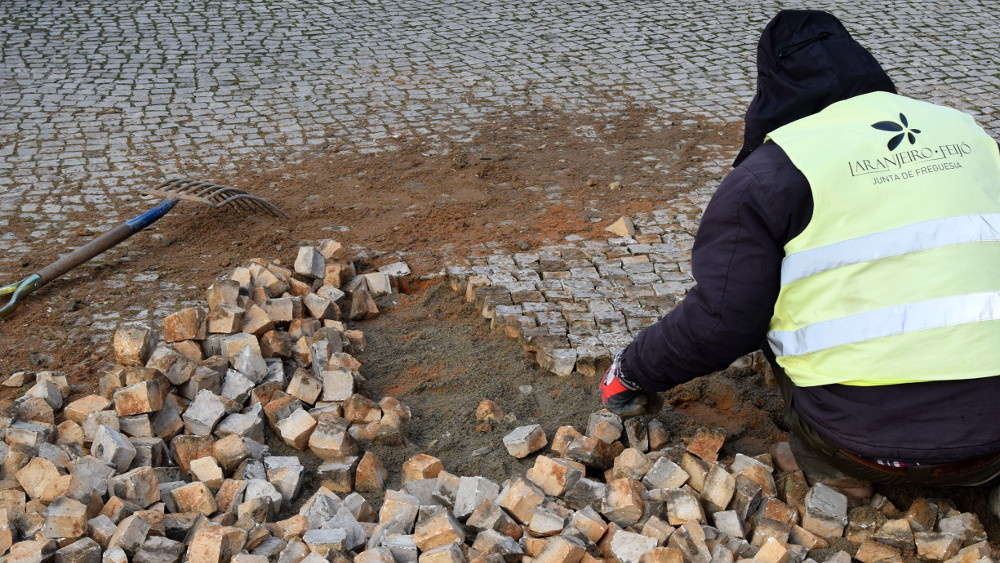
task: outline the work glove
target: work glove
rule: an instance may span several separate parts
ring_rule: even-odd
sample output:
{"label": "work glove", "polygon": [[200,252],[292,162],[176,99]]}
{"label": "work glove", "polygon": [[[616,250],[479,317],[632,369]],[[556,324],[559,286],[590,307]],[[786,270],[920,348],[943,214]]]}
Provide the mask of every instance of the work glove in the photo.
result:
{"label": "work glove", "polygon": [[628,379],[622,369],[622,356],[624,352],[620,352],[615,357],[600,383],[603,405],[612,412],[624,417],[631,417],[653,412],[655,405],[660,404],[656,394],[644,391],[639,385]]}

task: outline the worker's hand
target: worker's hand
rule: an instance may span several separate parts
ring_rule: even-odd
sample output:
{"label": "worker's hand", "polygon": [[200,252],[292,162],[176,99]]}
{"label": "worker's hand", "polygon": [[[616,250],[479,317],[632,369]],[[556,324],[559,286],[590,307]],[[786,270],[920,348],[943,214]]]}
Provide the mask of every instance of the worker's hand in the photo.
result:
{"label": "worker's hand", "polygon": [[615,358],[600,383],[603,405],[609,410],[620,416],[626,417],[637,416],[649,412],[656,402],[655,395],[645,392],[636,384],[622,377],[621,362],[621,352]]}

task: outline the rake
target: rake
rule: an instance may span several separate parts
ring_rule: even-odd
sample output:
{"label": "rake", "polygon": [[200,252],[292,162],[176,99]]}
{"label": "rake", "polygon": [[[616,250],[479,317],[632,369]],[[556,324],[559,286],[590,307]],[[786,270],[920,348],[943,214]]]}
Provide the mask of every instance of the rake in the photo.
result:
{"label": "rake", "polygon": [[278,217],[287,217],[279,208],[264,199],[237,188],[189,179],[174,179],[142,192],[164,198],[153,208],[107,231],[83,246],[65,255],[22,280],[0,287],[0,299],[9,296],[7,303],[0,308],[0,318],[10,315],[26,296],[73,269],[124,241],[164,216],[181,200],[192,201],[208,205],[216,209],[226,206],[245,212],[262,212]]}

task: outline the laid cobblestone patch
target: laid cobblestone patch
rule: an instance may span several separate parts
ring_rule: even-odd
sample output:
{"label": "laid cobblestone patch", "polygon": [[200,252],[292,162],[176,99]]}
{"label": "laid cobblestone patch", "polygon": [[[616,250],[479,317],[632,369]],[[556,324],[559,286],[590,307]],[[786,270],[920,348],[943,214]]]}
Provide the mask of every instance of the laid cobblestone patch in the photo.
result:
{"label": "laid cobblestone patch", "polygon": [[561,244],[542,247],[537,252],[477,254],[447,268],[449,282],[495,330],[519,342],[526,351],[533,352],[538,365],[562,377],[575,372],[593,376],[603,372],[615,354],[621,350],[644,328],[655,322],[677,305],[694,282],[690,269],[690,252],[701,214],[711,197],[712,187],[703,187],[665,203],[665,209],[636,215],[628,220],[634,227],[632,236],[611,236],[606,240],[568,240]]}

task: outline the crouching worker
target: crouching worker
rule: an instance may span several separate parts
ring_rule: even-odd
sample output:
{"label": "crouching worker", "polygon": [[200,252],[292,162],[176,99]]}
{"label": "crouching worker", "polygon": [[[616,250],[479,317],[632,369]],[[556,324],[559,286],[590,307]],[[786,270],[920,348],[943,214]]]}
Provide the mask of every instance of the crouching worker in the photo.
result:
{"label": "crouching worker", "polygon": [[601,382],[604,405],[622,415],[640,412],[649,395],[724,368],[739,357],[762,347],[771,361],[784,398],[791,445],[800,466],[814,482],[842,474],[877,483],[941,486],[989,484],[1000,480],[1000,151],[996,142],[967,115],[953,109],[900,96],[881,67],[832,14],[817,11],[781,11],[766,27],[759,42],[757,92],[746,113],[744,147],[705,211],[693,248],[692,264],[696,285],[676,309],[643,332],[617,357]]}

